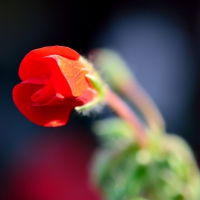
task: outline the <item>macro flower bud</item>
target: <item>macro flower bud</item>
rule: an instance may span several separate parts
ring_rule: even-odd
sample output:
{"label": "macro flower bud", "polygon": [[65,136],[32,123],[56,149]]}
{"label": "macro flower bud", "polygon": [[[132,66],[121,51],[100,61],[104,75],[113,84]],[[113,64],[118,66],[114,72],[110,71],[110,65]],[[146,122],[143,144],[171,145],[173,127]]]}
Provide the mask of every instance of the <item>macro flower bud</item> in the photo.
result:
{"label": "macro flower bud", "polygon": [[98,88],[101,84],[101,80],[93,69],[92,65],[89,63],[75,51],[70,48],[61,46],[50,46],[33,50],[26,55],[20,64],[19,75],[22,82],[16,85],[13,90],[13,98],[14,102],[21,113],[34,123],[43,126],[49,126],[53,127],[65,125],[68,121],[70,114],[74,108],[81,110],[82,106],[85,108],[93,103],[97,103],[102,92]]}

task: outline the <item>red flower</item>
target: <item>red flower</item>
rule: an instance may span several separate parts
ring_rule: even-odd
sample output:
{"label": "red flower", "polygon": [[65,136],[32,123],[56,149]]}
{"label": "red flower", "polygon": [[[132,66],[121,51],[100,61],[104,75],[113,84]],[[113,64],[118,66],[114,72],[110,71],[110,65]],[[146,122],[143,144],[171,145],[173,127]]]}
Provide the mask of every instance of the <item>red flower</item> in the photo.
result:
{"label": "red flower", "polygon": [[33,50],[26,55],[20,64],[19,75],[22,81],[21,83],[16,85],[13,90],[13,98],[14,102],[23,115],[27,117],[31,121],[36,124],[44,126],[60,126],[66,124],[69,118],[70,113],[75,107],[84,105],[92,101],[97,95],[97,91],[93,88],[85,75],[89,75],[93,73],[91,67],[84,62],[82,57],[75,51],[67,47],[57,46],[53,46],[49,47],[45,47]]}

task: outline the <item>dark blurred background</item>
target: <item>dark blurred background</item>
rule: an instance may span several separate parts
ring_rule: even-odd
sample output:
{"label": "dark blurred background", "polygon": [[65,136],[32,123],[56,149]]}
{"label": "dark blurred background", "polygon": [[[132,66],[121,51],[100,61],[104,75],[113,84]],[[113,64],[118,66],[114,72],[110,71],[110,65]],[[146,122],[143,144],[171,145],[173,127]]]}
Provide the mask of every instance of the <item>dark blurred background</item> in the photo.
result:
{"label": "dark blurred background", "polygon": [[200,62],[199,58],[200,50],[200,2],[196,0],[153,0],[149,1],[145,0],[137,1],[126,0],[110,1],[84,1],[76,0],[70,1],[56,0],[0,0],[0,81],[1,87],[0,110],[0,199],[5,200],[17,199],[21,200],[86,199],[94,200],[99,198],[97,193],[88,183],[88,175],[89,161],[97,143],[93,135],[88,128],[89,118],[78,118],[74,115],[66,126],[58,128],[45,128],[34,125],[21,115],[13,103],[12,98],[12,88],[20,81],[18,77],[18,68],[22,59],[29,51],[43,46],[56,45],[68,46],[85,55],[95,47],[106,47],[117,51],[125,60],[139,81],[156,103],[164,116],[167,126],[167,131],[175,133],[185,138],[193,149],[197,159],[200,155],[199,141],[200,137],[200,82]]}

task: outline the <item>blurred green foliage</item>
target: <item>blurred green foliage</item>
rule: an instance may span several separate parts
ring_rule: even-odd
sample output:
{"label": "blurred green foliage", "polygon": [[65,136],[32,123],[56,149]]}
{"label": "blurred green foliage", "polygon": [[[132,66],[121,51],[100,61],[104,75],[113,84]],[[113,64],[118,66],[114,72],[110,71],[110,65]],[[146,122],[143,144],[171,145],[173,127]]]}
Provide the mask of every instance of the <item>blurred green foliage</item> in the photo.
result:
{"label": "blurred green foliage", "polygon": [[94,129],[102,140],[104,146],[96,153],[92,171],[93,169],[92,178],[95,183],[102,190],[106,200],[200,200],[200,177],[198,168],[188,145],[180,137],[170,134],[159,134],[161,135],[150,133],[149,136],[149,146],[145,148],[140,148],[134,139],[131,135],[130,131],[124,122],[119,119],[110,119],[98,122],[94,125]]}

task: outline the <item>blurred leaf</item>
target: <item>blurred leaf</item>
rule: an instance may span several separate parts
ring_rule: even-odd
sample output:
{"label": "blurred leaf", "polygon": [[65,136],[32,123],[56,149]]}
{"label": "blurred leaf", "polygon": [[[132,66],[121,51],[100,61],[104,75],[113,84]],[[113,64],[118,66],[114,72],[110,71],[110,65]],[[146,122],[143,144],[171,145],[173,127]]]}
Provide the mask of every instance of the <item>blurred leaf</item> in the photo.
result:
{"label": "blurred leaf", "polygon": [[96,155],[95,165],[93,167],[93,178],[96,183],[103,191],[107,200],[141,199],[154,200],[200,200],[200,178],[199,171],[192,155],[189,147],[182,139],[177,136],[171,135],[164,135],[164,134],[157,137],[150,137],[150,144],[146,149],[142,149],[134,142],[125,145],[121,148],[116,149],[112,146],[102,149],[100,149]]}
{"label": "blurred leaf", "polygon": [[129,126],[122,120],[116,117],[112,118],[111,118],[104,120],[100,120],[95,122],[92,127],[93,131],[99,136],[105,146],[115,146],[115,148],[122,148],[129,143],[132,143],[134,140],[134,133],[132,133]]}

